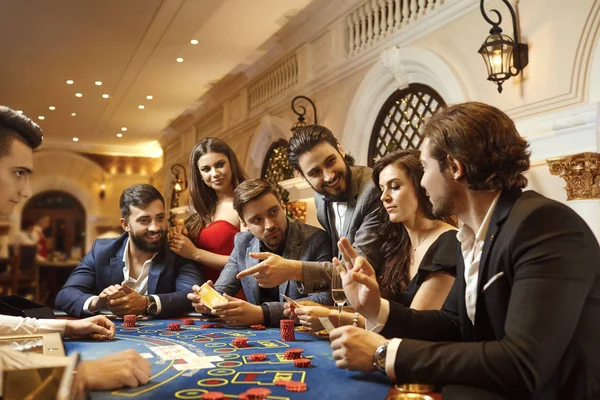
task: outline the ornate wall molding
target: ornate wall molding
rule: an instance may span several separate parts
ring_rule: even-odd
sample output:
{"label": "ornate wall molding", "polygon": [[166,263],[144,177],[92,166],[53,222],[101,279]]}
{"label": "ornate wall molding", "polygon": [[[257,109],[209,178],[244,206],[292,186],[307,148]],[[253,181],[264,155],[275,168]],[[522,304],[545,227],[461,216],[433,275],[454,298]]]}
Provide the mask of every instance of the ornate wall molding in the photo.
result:
{"label": "ornate wall molding", "polygon": [[579,200],[600,199],[600,153],[585,152],[558,158],[548,159],[549,168],[552,175],[557,175],[564,179],[567,185],[565,189],[567,193],[567,200]]}

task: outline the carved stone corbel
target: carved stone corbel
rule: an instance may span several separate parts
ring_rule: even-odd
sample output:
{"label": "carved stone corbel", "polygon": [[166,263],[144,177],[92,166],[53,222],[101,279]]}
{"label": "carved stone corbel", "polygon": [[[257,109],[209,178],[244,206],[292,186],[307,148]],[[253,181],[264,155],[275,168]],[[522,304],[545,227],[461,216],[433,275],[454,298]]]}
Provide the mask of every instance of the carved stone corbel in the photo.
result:
{"label": "carved stone corbel", "polygon": [[391,73],[395,80],[398,86],[396,87],[400,90],[407,88],[409,84],[408,74],[404,70],[402,64],[400,60],[400,55],[401,51],[397,46],[393,46],[389,48],[384,50],[380,54],[380,58],[383,64],[387,70]]}
{"label": "carved stone corbel", "polygon": [[567,185],[565,189],[567,193],[567,200],[600,199],[600,153],[586,152],[563,157],[547,159],[551,175],[558,175],[564,179]]}

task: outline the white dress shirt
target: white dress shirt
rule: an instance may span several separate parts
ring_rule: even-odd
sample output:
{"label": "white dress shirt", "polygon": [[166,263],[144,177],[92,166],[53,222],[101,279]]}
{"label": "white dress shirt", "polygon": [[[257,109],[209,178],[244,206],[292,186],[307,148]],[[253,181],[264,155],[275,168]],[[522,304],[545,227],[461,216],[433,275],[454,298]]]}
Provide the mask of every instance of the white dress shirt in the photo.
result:
{"label": "white dress shirt", "polygon": [[[152,257],[144,262],[142,269],[137,279],[130,276],[130,267],[131,263],[129,257],[129,247],[130,241],[127,237],[123,259],[124,266],[123,269],[124,282],[133,289],[133,290],[142,295],[148,295],[148,281],[151,263],[158,253],[154,253]],[[87,299],[83,306],[83,311],[89,315],[94,315],[89,309],[90,303],[100,296],[93,295]],[[160,298],[156,295],[151,295],[156,301],[158,313],[161,313],[161,305]]]}
{"label": "white dress shirt", "polygon": [[[465,268],[464,275],[466,284],[465,295],[465,300],[468,315],[473,324],[475,319],[475,312],[477,297],[477,283],[481,256],[490,221],[501,193],[499,191],[490,206],[476,234],[464,224],[459,230],[457,234],[457,238],[461,244],[461,249],[463,256]],[[385,370],[387,375],[392,379],[396,379],[395,374],[395,362],[398,349],[402,341],[402,338],[394,338],[389,341],[386,354]],[[382,299],[379,313],[375,321],[365,321],[366,329],[379,333],[386,324],[389,317],[390,309],[389,300]]]}
{"label": "white dress shirt", "polygon": [[347,207],[347,202],[330,202],[331,206],[335,216],[335,227],[337,235],[339,239],[343,228],[344,224]]}
{"label": "white dress shirt", "polygon": [[66,325],[66,320],[48,319],[39,319],[10,316],[4,315],[0,315],[0,335],[38,334],[58,332],[63,336]]}

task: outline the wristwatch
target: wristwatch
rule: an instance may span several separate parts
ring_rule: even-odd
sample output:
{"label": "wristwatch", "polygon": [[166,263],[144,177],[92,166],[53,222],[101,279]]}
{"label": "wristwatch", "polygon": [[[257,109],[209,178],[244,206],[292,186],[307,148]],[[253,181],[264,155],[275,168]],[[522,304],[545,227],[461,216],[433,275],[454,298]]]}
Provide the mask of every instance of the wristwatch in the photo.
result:
{"label": "wristwatch", "polygon": [[390,342],[385,342],[385,343],[379,346],[376,350],[373,356],[373,364],[378,372],[385,374],[385,365],[388,343]]}
{"label": "wristwatch", "polygon": [[155,299],[154,296],[146,296],[147,302],[147,307],[146,312],[149,316],[153,317],[157,315],[158,313],[158,307]]}

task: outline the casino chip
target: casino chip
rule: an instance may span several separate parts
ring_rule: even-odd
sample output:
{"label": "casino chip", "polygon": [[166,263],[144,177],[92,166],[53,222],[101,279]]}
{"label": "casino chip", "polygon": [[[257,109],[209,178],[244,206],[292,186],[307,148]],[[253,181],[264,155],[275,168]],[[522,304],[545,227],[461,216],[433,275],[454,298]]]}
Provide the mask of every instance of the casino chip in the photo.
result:
{"label": "casino chip", "polygon": [[136,323],[136,315],[125,315],[123,318],[124,324],[123,322],[123,326],[130,327],[135,327]]}
{"label": "casino chip", "polygon": [[250,328],[254,330],[265,330],[265,326],[263,325],[250,325]]}
{"label": "casino chip", "polygon": [[224,393],[220,392],[207,392],[203,394],[202,393],[201,398],[203,400],[225,400],[225,396]]}
{"label": "casino chip", "polygon": [[293,360],[301,358],[301,354],[305,351],[303,349],[295,348],[291,349],[289,349],[284,352],[284,358],[287,360]]}
{"label": "casino chip", "polygon": [[288,381],[289,383],[291,380],[284,379],[280,379],[278,380],[277,380],[273,383],[277,386],[280,386],[285,387]]}
{"label": "casino chip", "polygon": [[266,354],[258,353],[254,354],[252,354],[247,358],[251,361],[262,361],[266,360]]}
{"label": "casino chip", "polygon": [[234,347],[239,348],[244,348],[249,347],[248,344],[248,338],[244,337],[235,337],[237,338],[233,339],[231,343]]}
{"label": "casino chip", "polygon": [[245,392],[246,395],[249,400],[261,400],[266,399],[269,394],[271,394],[271,390],[264,388],[251,388]]}
{"label": "casino chip", "polygon": [[219,328],[223,328],[223,325],[221,324],[202,324],[201,323],[200,328],[204,329]]}
{"label": "casino chip", "polygon": [[295,341],[294,322],[295,321],[287,319],[284,319],[280,320],[280,331],[281,337],[284,342],[288,342]]}
{"label": "casino chip", "polygon": [[297,358],[299,359],[295,359],[294,362],[295,367],[300,368],[310,368],[311,366],[311,360],[306,358]]}
{"label": "casino chip", "polygon": [[167,328],[171,331],[181,331],[181,328],[179,323],[169,323]]}
{"label": "casino chip", "polygon": [[296,392],[303,392],[307,390],[307,387],[306,383],[302,382],[292,381],[288,381],[290,382],[287,382],[285,387],[287,391]]}
{"label": "casino chip", "polygon": [[186,319],[182,319],[182,323],[185,325],[194,325],[194,320],[190,318],[184,318]]}

